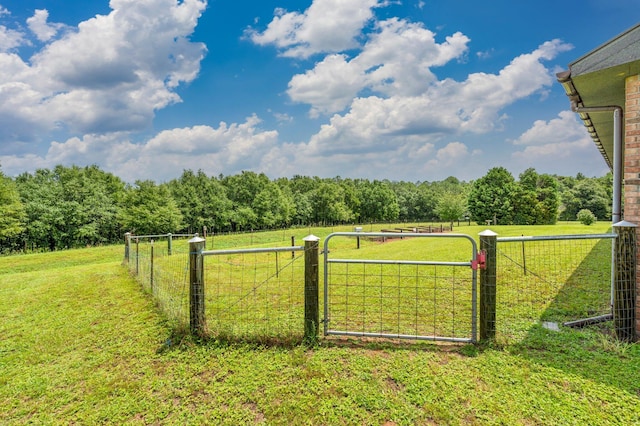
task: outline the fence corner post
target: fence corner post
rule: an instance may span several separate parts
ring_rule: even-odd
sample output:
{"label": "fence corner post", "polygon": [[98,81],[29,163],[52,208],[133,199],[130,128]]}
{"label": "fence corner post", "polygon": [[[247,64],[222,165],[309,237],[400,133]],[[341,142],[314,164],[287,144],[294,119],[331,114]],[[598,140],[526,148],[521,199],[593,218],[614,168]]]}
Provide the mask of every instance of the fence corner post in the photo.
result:
{"label": "fence corner post", "polygon": [[485,253],[485,267],[480,270],[480,340],[495,339],[496,331],[496,283],[497,279],[496,272],[496,262],[497,258],[496,253],[497,236],[498,234],[490,230],[485,230],[479,234],[480,238],[480,250]]}
{"label": "fence corner post", "polygon": [[189,294],[190,316],[190,330],[192,334],[204,335],[206,326],[204,291],[204,265],[202,252],[204,247],[204,239],[196,236],[189,241],[189,261],[190,279]]}
{"label": "fence corner post", "polygon": [[305,273],[304,296],[305,300],[304,304],[305,308],[304,317],[304,341],[311,344],[315,343],[318,339],[319,325],[319,246],[320,238],[313,235],[309,235],[303,239],[305,243]]}
{"label": "fence corner post", "polygon": [[612,305],[615,330],[617,338],[622,341],[630,342],[636,340],[636,266],[637,262],[636,253],[636,232],[637,225],[626,221],[622,221],[613,225],[614,232],[618,235],[615,240],[614,257],[613,307]]}

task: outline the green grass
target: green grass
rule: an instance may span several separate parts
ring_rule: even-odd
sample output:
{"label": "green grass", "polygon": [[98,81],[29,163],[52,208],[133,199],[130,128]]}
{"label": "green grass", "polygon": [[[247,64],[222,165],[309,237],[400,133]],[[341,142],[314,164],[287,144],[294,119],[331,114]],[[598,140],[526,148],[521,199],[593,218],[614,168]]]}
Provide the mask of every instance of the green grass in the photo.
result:
{"label": "green grass", "polygon": [[316,347],[199,342],[177,335],[146,292],[121,265],[123,249],[119,246],[0,258],[0,424],[286,424],[405,424],[624,425],[640,423],[640,344],[622,344],[595,330],[552,332],[535,325],[518,343],[507,345],[446,345],[349,339],[322,339]]}

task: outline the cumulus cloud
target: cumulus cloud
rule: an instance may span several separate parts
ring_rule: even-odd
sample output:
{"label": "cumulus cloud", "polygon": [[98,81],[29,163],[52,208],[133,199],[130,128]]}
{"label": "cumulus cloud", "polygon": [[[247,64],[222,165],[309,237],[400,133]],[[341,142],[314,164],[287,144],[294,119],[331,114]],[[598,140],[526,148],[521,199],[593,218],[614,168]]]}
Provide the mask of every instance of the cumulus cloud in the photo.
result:
{"label": "cumulus cloud", "polygon": [[275,10],[273,19],[264,31],[260,32],[252,28],[246,30],[246,36],[258,45],[273,45],[281,51],[282,56],[300,58],[306,58],[317,53],[338,52],[359,46],[358,38],[363,27],[374,18],[373,9],[386,6],[387,1],[377,0],[315,0],[309,8],[303,12],[289,12],[281,8]]}
{"label": "cumulus cloud", "polygon": [[48,23],[48,11],[39,9],[27,22],[30,29],[45,45],[27,61],[7,50],[22,43],[24,38],[0,27],[0,96],[0,108],[3,119],[15,123],[2,130],[2,137],[20,141],[34,140],[40,132],[64,129],[81,134],[140,130],[150,125],[156,111],[181,100],[175,90],[182,82],[190,82],[197,76],[206,48],[202,43],[191,42],[188,38],[193,32],[198,20],[206,6],[206,0],[111,0],[111,14],[97,16],[81,23],[75,28],[68,28],[59,39],[53,38],[64,27]]}
{"label": "cumulus cloud", "polygon": [[568,111],[561,111],[558,117],[548,121],[536,120],[533,126],[516,139],[511,141],[514,145],[523,147],[523,149],[514,153],[514,158],[526,158],[532,160],[548,158],[553,160],[566,159],[581,151],[595,150],[593,143],[585,128],[579,121],[575,113]]}
{"label": "cumulus cloud", "polygon": [[29,28],[41,42],[46,42],[56,36],[59,31],[66,27],[64,24],[52,23],[47,22],[49,17],[49,12],[45,9],[38,9],[31,18],[27,18],[27,24]]}
{"label": "cumulus cloud", "polygon": [[575,113],[567,110],[559,113],[558,117],[549,121],[537,120],[534,122],[532,127],[525,132],[518,138],[512,141],[514,145],[537,146],[542,146],[552,144],[562,144],[579,142],[583,142],[590,139],[584,127],[579,121]]}
{"label": "cumulus cloud", "polygon": [[303,74],[296,75],[291,79],[287,92],[293,101],[311,105],[311,116],[316,117],[320,114],[339,112],[349,105],[353,98],[365,89],[386,96],[400,95],[406,96],[422,92],[437,80],[430,68],[444,65],[453,59],[460,57],[467,51],[468,37],[458,32],[445,38],[444,43],[436,43],[434,34],[419,23],[411,23],[395,18],[376,23],[376,28],[358,55],[350,60],[346,54],[337,54],[329,55],[312,69]]}
{"label": "cumulus cloud", "polygon": [[566,49],[566,45],[556,40],[544,44],[531,53],[520,55],[496,74],[478,73],[470,74],[466,80],[460,82],[450,79],[434,81],[422,91],[417,91],[415,95],[407,95],[401,90],[391,91],[385,96],[372,96],[356,98],[352,101],[346,113],[333,115],[328,124],[322,126],[319,132],[311,138],[310,145],[319,152],[378,150],[392,150],[400,144],[430,141],[444,135],[479,134],[500,128],[504,119],[501,110],[513,103],[542,90],[553,82],[551,74],[541,62]]}
{"label": "cumulus cloud", "polygon": [[52,142],[46,155],[40,156],[29,154],[22,156],[0,156],[3,171],[10,175],[38,167],[51,168],[58,164],[98,164],[126,180],[131,181],[142,179],[167,180],[179,175],[183,169],[200,169],[212,175],[238,173],[243,170],[253,169],[276,147],[278,140],[278,131],[260,129],[261,120],[253,114],[240,124],[228,124],[222,121],[217,128],[202,125],[162,131],[147,141],[140,143],[132,142],[130,133],[116,132],[99,135],[94,134],[70,138],[63,142]]}
{"label": "cumulus cloud", "polygon": [[548,121],[542,120],[536,120],[531,127],[516,139],[509,142],[521,149],[512,153],[512,159],[523,167],[534,162],[544,165],[549,168],[566,169],[567,163],[578,164],[585,169],[588,165],[591,170],[606,171],[606,165],[600,154],[585,128],[578,118],[576,114],[570,111],[561,111],[557,117]]}
{"label": "cumulus cloud", "polygon": [[22,32],[10,29],[5,26],[0,25],[0,54],[3,54],[12,50],[24,44],[26,40]]}

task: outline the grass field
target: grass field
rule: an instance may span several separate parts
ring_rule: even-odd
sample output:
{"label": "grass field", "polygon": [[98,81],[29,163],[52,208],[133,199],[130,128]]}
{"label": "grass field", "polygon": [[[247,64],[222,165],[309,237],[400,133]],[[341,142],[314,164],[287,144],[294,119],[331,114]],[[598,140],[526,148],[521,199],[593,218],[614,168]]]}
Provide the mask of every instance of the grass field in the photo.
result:
{"label": "grass field", "polygon": [[[594,329],[550,331],[534,325],[523,338],[512,344],[460,345],[328,338],[320,340],[318,346],[237,344],[215,341],[201,342],[178,336],[153,301],[122,265],[123,247],[117,246],[0,258],[0,424],[487,424],[558,425],[640,424],[640,344],[622,344]],[[524,228],[538,234],[586,232],[576,224],[546,229]],[[496,231],[502,235],[521,235],[522,229],[504,227]],[[219,236],[213,240],[216,247],[236,245]],[[483,227],[466,227],[456,231],[476,235]],[[601,232],[607,228],[601,225],[586,231]],[[277,238],[285,243],[289,237],[284,233]]]}

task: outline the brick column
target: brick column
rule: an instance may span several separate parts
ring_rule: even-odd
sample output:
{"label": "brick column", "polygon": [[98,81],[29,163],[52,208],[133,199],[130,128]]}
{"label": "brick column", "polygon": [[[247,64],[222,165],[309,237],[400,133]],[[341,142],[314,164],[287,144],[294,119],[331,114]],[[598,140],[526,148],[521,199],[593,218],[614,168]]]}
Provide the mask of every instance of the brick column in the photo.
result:
{"label": "brick column", "polygon": [[[625,183],[624,192],[625,207],[624,208],[624,220],[640,225],[640,75],[627,77],[625,87],[624,140],[625,144],[624,159],[624,179]],[[636,336],[640,337],[640,282],[639,280],[636,284]],[[637,276],[640,281],[640,266],[637,266]],[[638,250],[638,260],[637,265],[640,265],[640,250]],[[640,246],[640,232],[638,235],[638,246]]]}

